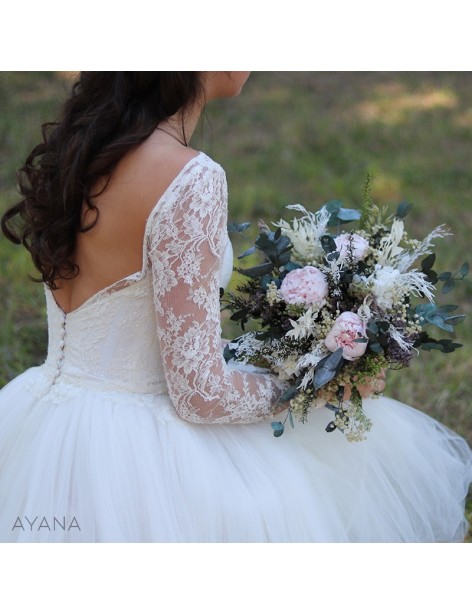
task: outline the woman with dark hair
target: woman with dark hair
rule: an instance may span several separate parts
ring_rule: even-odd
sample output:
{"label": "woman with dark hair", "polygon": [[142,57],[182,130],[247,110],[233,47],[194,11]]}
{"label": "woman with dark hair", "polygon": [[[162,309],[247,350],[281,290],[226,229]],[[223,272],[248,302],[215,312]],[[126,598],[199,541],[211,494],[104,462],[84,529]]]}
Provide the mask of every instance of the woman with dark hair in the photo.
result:
{"label": "woman with dark hair", "polygon": [[239,94],[249,72],[101,72],[82,73],[58,123],[43,126],[43,142],[32,151],[18,177],[23,199],[4,214],[1,227],[7,238],[28,248],[45,286],[50,340],[46,362],[20,375],[0,391],[0,541],[212,542],[459,541],[465,536],[464,500],[472,475],[472,455],[465,441],[423,414],[391,400],[367,401],[377,426],[367,441],[355,446],[324,431],[325,415],[320,411],[310,417],[310,423],[279,440],[271,436],[268,423],[283,389],[277,378],[268,372],[224,364],[221,348],[219,288],[228,282],[232,269],[232,251],[226,230],[227,204],[225,173],[217,163],[187,145],[207,101]]}

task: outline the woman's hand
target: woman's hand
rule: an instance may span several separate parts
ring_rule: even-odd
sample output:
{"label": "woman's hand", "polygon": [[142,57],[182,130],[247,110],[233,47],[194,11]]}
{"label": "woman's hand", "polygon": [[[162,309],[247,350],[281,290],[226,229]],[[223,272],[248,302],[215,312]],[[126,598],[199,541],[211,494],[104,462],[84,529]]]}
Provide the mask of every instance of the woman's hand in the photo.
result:
{"label": "woman's hand", "polygon": [[[356,386],[357,389],[362,398],[370,398],[376,394],[382,393],[386,386],[385,377],[385,370],[382,370],[377,377],[371,378],[369,382],[364,384],[360,384]],[[352,387],[346,384],[344,394],[344,400],[348,401],[350,399],[352,391]]]}

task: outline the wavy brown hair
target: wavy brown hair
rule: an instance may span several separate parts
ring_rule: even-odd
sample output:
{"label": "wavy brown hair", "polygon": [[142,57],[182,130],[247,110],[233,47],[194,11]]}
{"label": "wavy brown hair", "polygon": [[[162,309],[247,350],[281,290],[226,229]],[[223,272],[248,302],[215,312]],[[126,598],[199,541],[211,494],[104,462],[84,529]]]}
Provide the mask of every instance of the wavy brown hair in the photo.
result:
{"label": "wavy brown hair", "polygon": [[[60,121],[42,125],[43,141],[32,150],[18,174],[18,184],[22,200],[7,210],[0,221],[3,234],[13,243],[22,244],[27,248],[42,278],[34,280],[46,283],[52,290],[57,288],[55,280],[75,277],[80,269],[72,260],[77,233],[89,231],[98,221],[99,212],[93,201],[105,189],[111,174],[119,161],[126,153],[149,137],[159,123],[173,115],[180,109],[187,109],[202,96],[201,81],[197,72],[82,72],[63,108]],[[83,202],[95,213],[95,220],[85,227],[81,225]],[[106,178],[105,185],[98,193],[91,190],[99,178]]]}

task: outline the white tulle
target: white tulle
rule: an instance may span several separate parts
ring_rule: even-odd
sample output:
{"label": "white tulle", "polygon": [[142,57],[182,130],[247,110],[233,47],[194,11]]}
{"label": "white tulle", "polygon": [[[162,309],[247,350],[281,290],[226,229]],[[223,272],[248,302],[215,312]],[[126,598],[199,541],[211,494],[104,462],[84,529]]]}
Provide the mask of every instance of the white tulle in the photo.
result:
{"label": "white tulle", "polygon": [[151,542],[461,542],[467,530],[463,505],[472,476],[472,452],[464,440],[424,414],[388,398],[365,402],[373,427],[364,443],[349,443],[340,432],[325,433],[331,414],[326,408],[312,412],[306,425],[297,424],[278,439],[272,436],[270,411],[282,388],[272,375],[243,366],[225,365],[221,355],[218,303],[219,287],[228,281],[233,256],[226,232],[226,184],[223,170],[204,154],[198,154],[179,174],[154,209],[146,225],[142,270],[99,292],[74,311],[64,315],[46,288],[49,335],[48,357],[43,365],[29,369],[0,390],[0,541]]}

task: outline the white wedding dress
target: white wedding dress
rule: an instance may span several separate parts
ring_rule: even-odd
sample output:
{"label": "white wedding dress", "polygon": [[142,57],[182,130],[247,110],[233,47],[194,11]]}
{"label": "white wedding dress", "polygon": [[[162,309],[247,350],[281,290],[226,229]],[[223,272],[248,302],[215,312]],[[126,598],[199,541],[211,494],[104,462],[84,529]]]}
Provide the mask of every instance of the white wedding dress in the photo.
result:
{"label": "white wedding dress", "polygon": [[364,403],[374,425],[365,442],[350,444],[340,432],[326,433],[325,428],[332,415],[326,408],[311,412],[307,425],[297,423],[278,439],[272,435],[270,411],[281,390],[273,375],[235,365],[227,366],[222,358],[219,289],[231,276],[232,252],[226,229],[227,199],[224,170],[201,152],[181,170],[153,210],[146,225],[142,270],[97,293],[70,314],[64,314],[46,287],[49,334],[48,356],[44,364],[27,370],[0,390],[0,541],[143,542],[458,542],[465,536],[464,500],[472,477],[472,453],[466,441],[424,414],[387,398]]}

